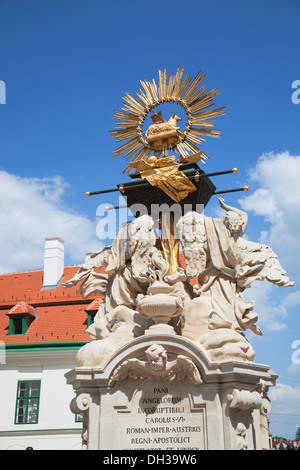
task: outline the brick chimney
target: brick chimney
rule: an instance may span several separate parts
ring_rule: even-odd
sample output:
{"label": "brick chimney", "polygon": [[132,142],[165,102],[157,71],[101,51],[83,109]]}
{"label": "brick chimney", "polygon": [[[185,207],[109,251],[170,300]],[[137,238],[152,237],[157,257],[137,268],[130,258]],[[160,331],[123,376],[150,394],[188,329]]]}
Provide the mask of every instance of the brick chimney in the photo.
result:
{"label": "brick chimney", "polygon": [[44,261],[44,265],[43,288],[46,289],[55,288],[59,283],[63,277],[64,269],[64,241],[56,236],[52,238],[45,238]]}

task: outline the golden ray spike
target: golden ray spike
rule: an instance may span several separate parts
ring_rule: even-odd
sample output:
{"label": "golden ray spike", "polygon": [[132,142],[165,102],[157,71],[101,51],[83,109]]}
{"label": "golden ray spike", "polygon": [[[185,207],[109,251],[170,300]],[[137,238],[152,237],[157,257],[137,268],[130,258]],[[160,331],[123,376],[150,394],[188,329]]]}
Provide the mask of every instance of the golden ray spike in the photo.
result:
{"label": "golden ray spike", "polygon": [[206,159],[207,159],[211,158],[204,153],[204,152],[202,152],[202,156]]}
{"label": "golden ray spike", "polygon": [[186,101],[190,100],[189,99],[192,95],[201,82],[205,77],[207,75],[202,75],[202,73],[200,70],[192,82],[189,86],[184,96],[184,100]]}
{"label": "golden ray spike", "polygon": [[149,103],[150,104],[151,104],[153,100],[150,91],[149,93],[148,82],[146,81],[142,82],[141,83],[144,89],[146,95],[145,95]]}
{"label": "golden ray spike", "polygon": [[167,69],[165,69],[164,84],[164,96],[168,96],[167,90],[168,92],[168,80]]}
{"label": "golden ray spike", "polygon": [[151,82],[147,82],[147,87],[150,98],[150,102],[152,105],[154,101],[155,103],[155,96],[153,88]]}
{"label": "golden ray spike", "polygon": [[136,109],[140,112],[144,112],[145,108],[145,104],[135,98],[127,92],[126,93],[125,97],[123,97],[123,100],[126,102],[135,109]]}
{"label": "golden ray spike", "polygon": [[[201,124],[198,125],[198,127],[207,127],[212,128],[214,125],[215,121],[202,121]],[[193,121],[192,126],[193,127],[197,126]]]}
{"label": "golden ray spike", "polygon": [[116,128],[115,130],[109,131],[114,135],[123,135],[127,132],[136,131],[138,127],[139,126],[135,126],[137,125],[132,126],[127,125],[127,126],[123,128]]}
{"label": "golden ray spike", "polygon": [[192,128],[190,132],[194,133],[192,134],[207,136],[217,137],[220,138],[220,135],[218,135],[222,132],[220,130],[212,129],[210,129]]}
{"label": "golden ray spike", "polygon": [[138,107],[134,102],[130,102],[128,101],[121,110],[128,111],[133,114],[138,115],[140,116],[144,111],[145,110],[145,106],[143,103],[143,107]]}
{"label": "golden ray spike", "polygon": [[186,76],[184,80],[179,89],[178,93],[178,97],[182,97],[183,93],[184,94],[192,79],[192,77],[190,77]]}
{"label": "golden ray spike", "polygon": [[121,146],[112,152],[116,155],[115,156],[121,155],[120,154],[124,152],[125,152],[131,148],[133,148],[137,143],[141,143],[140,142],[138,137],[135,137],[129,141]]}
{"label": "golden ray spike", "polygon": [[[194,84],[192,83],[190,87],[187,91],[186,95],[184,97],[185,102],[188,104],[190,104],[204,94],[202,93],[205,92],[207,89],[208,88],[204,86],[197,90],[199,83]],[[199,97],[198,94],[198,90],[199,92]],[[197,98],[194,97],[197,96]],[[204,88],[204,92],[203,90]]]}
{"label": "golden ray spike", "polygon": [[118,121],[116,123],[116,129],[119,129],[133,127],[131,128],[135,127],[137,130],[138,126],[138,122],[134,123],[130,122]]}
{"label": "golden ray spike", "polygon": [[127,91],[125,97],[122,98],[125,100],[127,100],[128,104],[130,104],[134,107],[143,111],[145,107],[145,104],[139,100],[138,100],[130,94]]}
{"label": "golden ray spike", "polygon": [[192,120],[193,124],[197,122],[202,123],[202,121],[203,121],[212,117],[215,117],[224,115],[226,114],[222,111],[226,108],[224,107],[213,110],[205,111],[203,111],[192,115]]}
{"label": "golden ray spike", "polygon": [[167,69],[165,69],[162,75],[162,90],[161,97],[165,97],[166,95],[166,87],[167,73]]}
{"label": "golden ray spike", "polygon": [[163,95],[162,94],[162,71],[159,70],[159,85],[158,89],[159,99],[161,99]]}
{"label": "golden ray spike", "polygon": [[147,96],[148,94],[150,103],[153,103],[153,98],[152,93],[151,86],[149,82],[145,82],[147,91]]}
{"label": "golden ray spike", "polygon": [[124,107],[128,109],[134,114],[136,114],[138,111],[140,114],[141,110],[126,96],[125,95],[122,99],[125,101]]}
{"label": "golden ray spike", "polygon": [[173,97],[171,96],[173,96],[174,89],[176,85],[176,81],[177,81],[176,75],[174,75],[172,81],[172,88],[171,88],[169,96]]}
{"label": "golden ray spike", "polygon": [[176,79],[175,84],[172,95],[175,98],[179,98],[180,94],[179,94],[181,79],[182,81],[183,74],[185,69],[180,69],[178,68],[176,75]]}
{"label": "golden ray spike", "polygon": [[140,114],[141,114],[137,109],[130,106],[126,104],[125,104],[123,108],[120,108],[124,111],[128,111],[133,114],[134,114],[140,118]]}
{"label": "golden ray spike", "polygon": [[152,80],[151,86],[153,90],[153,95],[155,99],[156,102],[158,99],[158,92],[155,80],[153,78],[153,82]]}
{"label": "golden ray spike", "polygon": [[167,86],[167,96],[171,97],[174,85],[174,77],[172,76],[169,77],[169,82]]}
{"label": "golden ray spike", "polygon": [[220,94],[220,93],[215,91],[217,90],[215,89],[199,98],[190,105],[191,112],[194,113],[195,113],[201,109],[203,109],[209,106],[211,104],[215,104],[213,103],[212,102],[213,98]]}
{"label": "golden ray spike", "polygon": [[178,88],[178,84],[177,86],[178,80],[178,73],[177,71],[173,78],[173,84],[172,89],[170,95],[172,97],[174,97],[176,95],[176,91]]}
{"label": "golden ray spike", "polygon": [[131,174],[134,170],[134,169],[129,167],[128,165],[122,173],[123,174],[127,172],[129,173],[127,174]]}
{"label": "golden ray spike", "polygon": [[135,127],[128,127],[125,129],[118,129],[114,131],[111,131],[111,135],[117,139],[117,142],[136,136],[136,132],[137,128]]}
{"label": "golden ray spike", "polygon": [[216,88],[205,94],[196,100],[195,100],[193,104],[194,104],[201,101],[202,100],[208,99],[212,100],[212,99],[220,94],[220,92],[218,92],[218,87],[216,87]]}
{"label": "golden ray spike", "polygon": [[115,115],[113,115],[113,118],[117,119],[121,119],[126,121],[129,122],[138,122],[140,118],[135,115],[130,113],[127,113],[119,111],[115,111]]}
{"label": "golden ray spike", "polygon": [[159,80],[158,87],[159,99],[162,99],[163,95],[162,85],[163,81],[163,75],[162,71],[159,70]]}
{"label": "golden ray spike", "polygon": [[145,160],[150,155],[151,151],[152,150],[144,147],[140,149],[135,156],[133,161],[136,162],[140,161],[141,160]]}
{"label": "golden ray spike", "polygon": [[186,138],[187,139],[191,141],[195,144],[201,145],[201,143],[206,139],[203,139],[199,137],[190,131],[190,132],[187,133]]}
{"label": "golden ray spike", "polygon": [[193,107],[190,107],[190,110],[192,114],[196,113],[202,109],[205,109],[210,107],[214,105],[214,104],[215,103],[210,100],[204,100],[200,101],[196,104],[193,105]]}
{"label": "golden ray spike", "polygon": [[210,91],[212,92],[209,92],[204,95],[203,95],[196,100],[190,104],[190,109],[193,110],[191,109],[196,110],[192,112],[195,113],[197,112],[197,106],[200,105],[200,108],[204,109],[203,108],[203,104],[209,105],[208,104],[212,103],[212,99],[219,93],[214,92]]}
{"label": "golden ray spike", "polygon": [[195,101],[202,95],[206,92],[208,88],[204,86],[201,87],[201,88],[193,93],[191,97],[187,100],[185,101],[189,104],[191,104]]}
{"label": "golden ray spike", "polygon": [[167,69],[165,69],[164,76],[164,96],[168,95],[167,94]]}
{"label": "golden ray spike", "polygon": [[164,73],[163,71],[159,71],[159,97],[161,100],[164,96]]}
{"label": "golden ray spike", "polygon": [[198,136],[199,135],[207,135],[207,136],[213,133],[219,133],[222,131],[217,131],[214,129],[202,127],[192,127],[189,132],[193,134]]}
{"label": "golden ray spike", "polygon": [[179,152],[183,157],[188,156],[188,153],[185,148],[183,144],[182,143],[178,143],[176,146]]}
{"label": "golden ray spike", "polygon": [[[135,153],[139,151],[142,145],[141,143],[140,143],[136,145],[133,149],[129,151],[123,156],[126,160],[127,161],[134,156]],[[132,160],[135,161],[135,159]]]}
{"label": "golden ray spike", "polygon": [[205,119],[212,117],[219,116],[223,116],[227,113],[224,113],[224,110],[227,108],[224,106],[221,108],[212,109],[208,111],[201,111],[198,113],[193,115],[195,118],[200,117],[204,118]]}
{"label": "golden ray spike", "polygon": [[194,153],[200,150],[199,149],[195,144],[194,144],[186,139],[183,143],[183,145],[189,152]]}
{"label": "golden ray spike", "polygon": [[150,82],[147,83],[149,91],[151,98],[152,103],[156,101],[155,95],[155,91],[153,87],[153,84]]}
{"label": "golden ray spike", "polygon": [[[148,98],[142,90],[140,88],[140,93],[137,93],[137,95],[145,104],[147,107],[150,103],[150,102]],[[141,83],[142,85],[142,82]]]}

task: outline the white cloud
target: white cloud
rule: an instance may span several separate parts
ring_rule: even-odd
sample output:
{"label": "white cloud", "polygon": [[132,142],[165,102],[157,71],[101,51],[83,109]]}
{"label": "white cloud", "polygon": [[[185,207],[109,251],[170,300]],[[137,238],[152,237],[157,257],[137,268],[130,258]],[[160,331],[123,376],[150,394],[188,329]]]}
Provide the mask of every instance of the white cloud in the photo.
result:
{"label": "white cloud", "polygon": [[268,393],[268,395],[271,401],[271,411],[269,415],[271,432],[274,436],[279,435],[291,438],[295,438],[296,426],[298,423],[300,396],[300,386],[294,386],[278,383],[275,387],[271,387]]}
{"label": "white cloud", "polygon": [[285,403],[296,403],[298,406],[300,402],[300,387],[293,387],[289,385],[278,383],[276,386],[271,388],[269,392],[269,394],[271,401],[287,404]]}
{"label": "white cloud", "polygon": [[43,267],[43,255],[44,241],[46,237],[58,236],[65,240],[65,249],[66,257],[75,263],[83,262],[86,251],[97,251],[103,245],[96,237],[96,225],[84,215],[78,214],[65,206],[64,199],[68,186],[62,177],[56,176],[49,178],[26,178],[0,171],[0,198],[1,202],[0,217],[0,244],[1,248],[0,261],[0,273],[39,268]]}
{"label": "white cloud", "polygon": [[[278,256],[280,263],[292,281],[300,281],[300,217],[298,217],[300,204],[300,156],[293,156],[286,152],[276,154],[270,153],[262,155],[258,160],[255,167],[251,169],[250,178],[256,190],[239,200],[241,206],[249,215],[262,216],[266,223],[260,232],[259,242],[270,245]],[[253,284],[249,292],[245,292],[247,298],[255,300],[255,310],[259,315],[259,322],[266,328],[273,331],[277,331],[287,328],[286,321],[288,314],[288,309],[300,305],[300,291],[280,288],[273,286],[266,282]],[[255,222],[254,218],[249,218],[249,224]]]}
{"label": "white cloud", "polygon": [[292,307],[300,305],[300,290],[298,290],[296,291],[290,292],[285,298],[283,302],[283,305],[286,307]]}
{"label": "white cloud", "polygon": [[277,254],[282,265],[290,278],[295,281],[300,279],[300,239],[299,235],[300,231],[300,219],[299,215],[300,199],[300,156],[293,156],[286,152],[276,154],[272,153],[264,154],[259,158],[255,167],[251,170],[250,177],[253,183],[257,188],[253,193],[240,199],[239,202],[244,210],[258,216],[263,216],[266,222],[270,224],[269,230],[263,230],[261,233],[260,241],[270,245]]}
{"label": "white cloud", "polygon": [[267,281],[259,281],[252,284],[251,289],[247,289],[244,293],[247,301],[254,300],[255,304],[254,310],[259,316],[258,324],[262,330],[267,329],[271,331],[279,331],[287,328],[286,321],[288,314],[285,304],[284,299],[280,302],[276,301],[276,290],[280,288],[271,284]]}
{"label": "white cloud", "polygon": [[300,364],[290,364],[288,368],[287,369],[287,373],[292,374],[298,374],[300,371]]}

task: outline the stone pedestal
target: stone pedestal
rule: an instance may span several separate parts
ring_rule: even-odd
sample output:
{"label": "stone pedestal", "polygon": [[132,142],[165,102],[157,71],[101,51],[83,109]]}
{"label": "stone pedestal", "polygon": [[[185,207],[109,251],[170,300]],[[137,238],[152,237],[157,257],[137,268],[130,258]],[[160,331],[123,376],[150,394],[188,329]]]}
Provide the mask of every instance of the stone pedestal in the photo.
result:
{"label": "stone pedestal", "polygon": [[[275,385],[276,376],[269,374],[269,366],[248,362],[210,362],[204,350],[196,343],[180,336],[164,334],[148,334],[132,340],[113,353],[102,368],[80,367],[73,369],[66,374],[67,383],[72,384],[77,396],[71,401],[71,410],[75,413],[83,413],[82,449],[121,450],[157,449],[176,450],[234,450],[239,449],[258,450],[263,448],[267,440],[261,425],[261,418],[270,410],[267,395],[268,388]],[[165,351],[162,355],[158,351]]]}

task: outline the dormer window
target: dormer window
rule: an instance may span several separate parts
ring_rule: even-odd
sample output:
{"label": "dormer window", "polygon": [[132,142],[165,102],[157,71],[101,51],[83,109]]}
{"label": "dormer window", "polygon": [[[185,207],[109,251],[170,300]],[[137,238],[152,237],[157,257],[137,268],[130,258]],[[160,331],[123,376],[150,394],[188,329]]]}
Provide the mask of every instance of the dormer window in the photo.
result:
{"label": "dormer window", "polygon": [[88,327],[93,323],[94,319],[94,318],[100,307],[102,303],[102,299],[98,299],[100,298],[93,300],[85,309],[85,310],[87,313],[87,327]]}
{"label": "dormer window", "polygon": [[29,305],[24,302],[20,302],[14,306],[8,313],[9,319],[9,330],[8,335],[24,335],[32,322],[36,317],[35,308]]}

